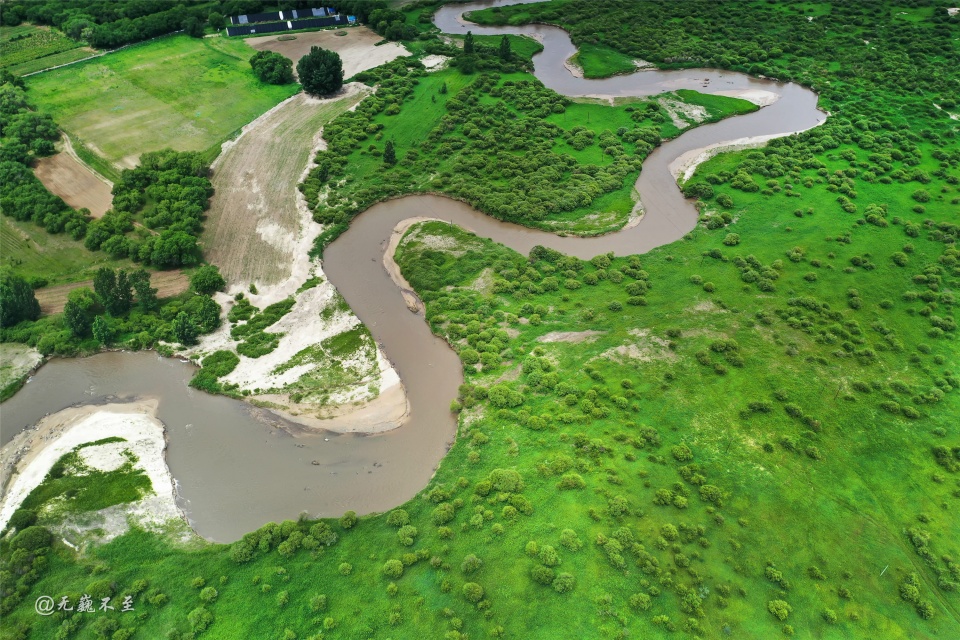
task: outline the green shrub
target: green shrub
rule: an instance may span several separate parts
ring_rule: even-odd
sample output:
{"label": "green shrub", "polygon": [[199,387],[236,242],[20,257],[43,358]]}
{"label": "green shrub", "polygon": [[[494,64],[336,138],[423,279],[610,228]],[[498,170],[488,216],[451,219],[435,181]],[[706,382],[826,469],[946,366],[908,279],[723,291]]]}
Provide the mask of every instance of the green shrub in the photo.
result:
{"label": "green shrub", "polygon": [[479,584],[472,582],[468,582],[463,585],[462,590],[463,595],[466,600],[472,603],[478,603],[484,597],[484,590]]}

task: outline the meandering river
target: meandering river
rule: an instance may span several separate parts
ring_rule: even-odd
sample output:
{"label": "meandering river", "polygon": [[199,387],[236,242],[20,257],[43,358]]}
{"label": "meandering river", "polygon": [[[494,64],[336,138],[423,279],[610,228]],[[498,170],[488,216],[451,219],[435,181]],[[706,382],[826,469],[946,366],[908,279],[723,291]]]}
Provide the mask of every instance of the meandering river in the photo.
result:
{"label": "meandering river", "polygon": [[[691,202],[684,199],[668,169],[671,162],[689,151],[748,137],[786,134],[811,128],[826,118],[816,107],[817,95],[806,88],[718,70],[643,71],[602,80],[576,79],[562,64],[576,51],[565,30],[538,25],[508,28],[468,27],[476,34],[526,34],[542,40],[545,50],[534,57],[535,75],[547,86],[568,96],[645,96],[686,87],[710,94],[745,88],[776,93],[780,99],[756,112],[693,129],[659,147],[645,160],[637,186],[645,214],[637,226],[597,238],[562,237],[494,220],[464,204],[437,196],[412,196],[375,205],[354,220],[349,230],[326,249],[323,269],[390,358],[404,382],[411,408],[409,419],[401,428],[373,437],[312,432],[242,402],[195,391],[186,386],[194,366],[150,353],[106,353],[84,359],[56,360],[44,366],[24,389],[2,406],[1,442],[48,414],[72,405],[147,396],[160,398],[158,416],[168,430],[167,462],[178,484],[181,505],[196,531],[208,539],[229,542],[267,522],[295,518],[303,510],[314,516],[338,516],[349,508],[361,513],[386,510],[406,501],[424,487],[453,441],[457,423],[448,406],[462,380],[459,360],[447,344],[432,334],[421,316],[411,313],[382,264],[383,252],[396,224],[414,216],[428,216],[448,220],[526,254],[537,243],[583,258],[612,251],[619,255],[641,253],[679,239],[694,227],[698,216]],[[481,8],[518,3],[514,0],[500,0],[445,6],[436,13],[435,22],[445,33],[467,33],[461,14]]]}

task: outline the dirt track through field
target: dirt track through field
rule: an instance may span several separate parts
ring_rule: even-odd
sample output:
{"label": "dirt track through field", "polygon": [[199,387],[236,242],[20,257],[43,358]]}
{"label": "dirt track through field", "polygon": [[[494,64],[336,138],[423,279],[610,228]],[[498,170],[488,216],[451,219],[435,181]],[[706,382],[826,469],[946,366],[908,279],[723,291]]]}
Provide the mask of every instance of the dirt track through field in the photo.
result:
{"label": "dirt track through field", "polygon": [[299,242],[304,231],[301,227],[303,212],[298,209],[298,184],[319,140],[318,135],[323,125],[361,100],[368,90],[358,83],[345,86],[343,95],[323,101],[298,94],[248,126],[238,140],[225,150],[215,163],[212,180],[215,192],[207,218],[203,238],[205,257],[218,266],[229,283],[277,284],[290,276]]}
{"label": "dirt track through field", "polygon": [[[93,288],[93,281],[85,281],[38,289],[35,294],[40,306],[42,315],[48,315],[62,312],[66,303],[70,291],[82,287]],[[175,296],[189,289],[189,277],[179,270],[151,273],[151,285],[158,289],[157,297],[162,298]]]}
{"label": "dirt track through field", "polygon": [[[337,52],[342,58],[344,78],[347,79],[360,72],[381,65],[398,57],[410,55],[408,51],[401,45],[391,42],[378,46],[374,45],[384,38],[366,27],[355,27],[346,29],[311,32],[294,34],[296,40],[279,40],[282,34],[249,38],[245,42],[257,50],[268,50],[280,53],[294,62],[294,69],[300,58],[307,54],[312,46],[316,46]],[[339,32],[347,34],[341,36],[335,35]]]}
{"label": "dirt track through field", "polygon": [[94,175],[90,169],[65,150],[55,155],[39,159],[34,171],[37,177],[50,191],[63,199],[67,204],[76,209],[88,208],[94,218],[102,217],[112,204],[111,185]]}

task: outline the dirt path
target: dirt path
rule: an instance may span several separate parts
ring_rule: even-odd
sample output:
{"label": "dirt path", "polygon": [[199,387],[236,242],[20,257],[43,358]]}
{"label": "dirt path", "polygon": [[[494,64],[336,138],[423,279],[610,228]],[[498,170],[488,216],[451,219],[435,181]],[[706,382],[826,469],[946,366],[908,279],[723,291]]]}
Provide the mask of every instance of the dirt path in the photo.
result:
{"label": "dirt path", "polygon": [[61,197],[67,204],[76,209],[88,208],[94,218],[101,218],[112,205],[112,183],[101,177],[80,161],[73,151],[68,138],[64,136],[64,150],[55,155],[39,159],[34,172],[38,179],[53,193]]}
{"label": "dirt path", "polygon": [[[93,281],[85,281],[43,288],[36,291],[36,297],[40,305],[42,315],[48,315],[62,312],[66,303],[70,291],[82,287],[92,288]],[[151,285],[158,289],[158,297],[162,298],[174,296],[183,292],[189,288],[189,277],[179,270],[151,273]]]}
{"label": "dirt path", "polygon": [[[366,27],[355,27],[334,31],[330,30],[295,34],[295,40],[279,40],[282,34],[249,38],[244,41],[256,50],[270,50],[281,54],[293,61],[294,65],[315,46],[337,52],[342,60],[345,79],[365,70],[370,69],[390,61],[398,57],[411,55],[403,46],[393,42],[375,46],[383,38]],[[346,35],[336,35],[342,32]]]}

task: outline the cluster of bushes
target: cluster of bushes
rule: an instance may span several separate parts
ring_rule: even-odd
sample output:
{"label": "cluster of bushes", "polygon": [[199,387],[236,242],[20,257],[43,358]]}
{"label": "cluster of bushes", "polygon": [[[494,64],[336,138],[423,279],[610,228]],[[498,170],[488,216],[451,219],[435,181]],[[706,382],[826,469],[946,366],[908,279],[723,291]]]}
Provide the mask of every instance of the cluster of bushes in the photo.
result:
{"label": "cluster of bushes", "polygon": [[[197,265],[200,261],[201,253],[197,240],[202,230],[202,220],[214,190],[207,175],[209,170],[199,154],[194,152],[179,152],[166,149],[142,154],[138,168],[124,170],[118,182],[114,185],[112,209],[88,226],[85,246],[92,251],[101,250],[116,258],[128,258],[163,269]],[[129,235],[135,226],[135,216],[142,218],[145,229],[137,231],[133,236]]]}
{"label": "cluster of bushes", "polygon": [[259,51],[251,57],[249,61],[254,73],[260,81],[271,84],[287,84],[294,81],[293,72],[293,64],[290,59],[278,53],[270,51]]}
{"label": "cluster of bushes", "polygon": [[53,542],[53,536],[50,531],[43,527],[35,525],[36,513],[25,509],[20,509],[13,514],[4,533],[13,533],[5,536],[0,541],[0,615],[7,617],[30,591],[33,584],[42,578],[49,564],[48,556]]}
{"label": "cluster of bushes", "polygon": [[241,341],[237,346],[237,353],[248,357],[256,358],[271,352],[277,347],[284,334],[280,333],[266,333],[266,329],[278,321],[291,310],[296,301],[292,297],[268,306],[263,311],[258,311],[244,299],[239,310],[234,316],[235,306],[229,318],[235,324],[231,329],[231,338]]}
{"label": "cluster of bushes", "polygon": [[75,40],[81,40],[98,49],[109,49],[182,30],[195,37],[202,37],[207,22],[214,28],[223,27],[223,14],[231,15],[258,12],[269,4],[261,0],[231,0],[227,2],[202,2],[186,4],[172,0],[154,0],[146,3],[135,0],[118,0],[110,2],[95,0],[79,0],[67,6],[54,1],[15,0],[4,5],[3,25],[17,25],[24,21],[39,24],[55,26]]}
{"label": "cluster of bushes", "polygon": [[[376,116],[400,114],[424,71],[417,62],[399,60],[358,76],[360,80],[379,84],[378,94],[363,101],[356,110],[342,114],[324,129],[329,148],[315,157],[316,165],[300,187],[318,220],[326,224],[342,224],[377,201],[411,191],[439,191],[455,196],[499,219],[535,223],[566,212],[585,208],[603,195],[623,188],[628,176],[639,171],[643,159],[660,141],[658,130],[650,123],[595,134],[581,126],[566,130],[546,120],[551,115],[564,112],[568,100],[532,80],[501,80],[498,75],[484,74],[455,95],[446,97],[444,84],[435,98],[444,101],[446,114],[418,147],[400,150],[388,139],[376,180],[343,180],[348,160],[367,153],[382,155],[375,143],[363,148],[363,142],[383,139],[382,125]],[[576,151],[591,145],[599,146],[607,160],[600,164],[585,164],[569,154],[553,150],[562,141]],[[413,180],[411,170],[434,177],[425,182]]]}

